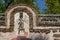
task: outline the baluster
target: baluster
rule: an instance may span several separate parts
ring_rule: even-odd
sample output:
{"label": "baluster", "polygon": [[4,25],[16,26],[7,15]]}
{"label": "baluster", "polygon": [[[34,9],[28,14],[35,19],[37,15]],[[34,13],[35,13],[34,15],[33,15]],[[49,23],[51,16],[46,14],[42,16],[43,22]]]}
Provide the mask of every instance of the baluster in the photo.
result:
{"label": "baluster", "polygon": [[53,36],[53,30],[50,30],[49,39],[49,40],[53,40],[54,39]]}
{"label": "baluster", "polygon": [[59,33],[59,29],[58,28],[57,33]]}

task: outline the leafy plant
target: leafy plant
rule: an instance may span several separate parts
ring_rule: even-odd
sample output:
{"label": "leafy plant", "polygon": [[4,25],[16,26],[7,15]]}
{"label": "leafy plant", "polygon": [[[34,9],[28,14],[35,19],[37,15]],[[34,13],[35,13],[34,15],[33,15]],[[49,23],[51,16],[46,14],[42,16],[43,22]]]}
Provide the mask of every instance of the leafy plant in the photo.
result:
{"label": "leafy plant", "polygon": [[47,13],[52,14],[60,14],[60,0],[46,0],[46,6],[48,7],[47,12]]}
{"label": "leafy plant", "polygon": [[20,3],[24,3],[29,4],[33,6],[37,7],[36,0],[4,0],[5,3],[1,3],[3,2],[0,0],[0,13],[4,13],[6,9],[6,7],[7,9],[10,4]]}

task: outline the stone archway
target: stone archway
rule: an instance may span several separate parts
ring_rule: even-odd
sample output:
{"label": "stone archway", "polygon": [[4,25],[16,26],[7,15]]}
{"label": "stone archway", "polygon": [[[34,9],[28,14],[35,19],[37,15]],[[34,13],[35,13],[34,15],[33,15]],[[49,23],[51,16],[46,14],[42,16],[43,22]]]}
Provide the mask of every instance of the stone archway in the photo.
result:
{"label": "stone archway", "polygon": [[16,12],[22,12],[20,11],[25,12],[29,15],[29,25],[31,30],[34,29],[32,28],[36,26],[36,13],[37,13],[36,9],[30,6],[31,5],[23,4],[17,4],[13,5],[9,6],[9,7],[5,13],[6,17],[6,29],[7,27],[6,33],[8,29],[8,32],[13,32],[14,30],[14,16]]}

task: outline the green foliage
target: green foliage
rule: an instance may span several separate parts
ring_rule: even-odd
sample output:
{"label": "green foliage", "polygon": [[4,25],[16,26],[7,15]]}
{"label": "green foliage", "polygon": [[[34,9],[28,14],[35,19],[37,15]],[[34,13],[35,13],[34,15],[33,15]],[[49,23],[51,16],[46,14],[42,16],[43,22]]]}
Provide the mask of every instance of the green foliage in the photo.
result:
{"label": "green foliage", "polygon": [[4,12],[6,8],[5,9],[5,4],[3,5],[1,0],[0,1],[0,13]]}
{"label": "green foliage", "polygon": [[[37,7],[36,0],[9,0],[10,2],[11,4],[20,3],[24,3],[29,4],[33,6]],[[8,0],[4,0],[5,2],[6,3],[2,4],[1,0],[0,1],[0,14],[2,12],[3,14],[6,9],[6,5],[8,1]]]}
{"label": "green foliage", "polygon": [[47,13],[52,14],[60,14],[60,0],[46,0],[46,6],[48,7],[47,12]]}

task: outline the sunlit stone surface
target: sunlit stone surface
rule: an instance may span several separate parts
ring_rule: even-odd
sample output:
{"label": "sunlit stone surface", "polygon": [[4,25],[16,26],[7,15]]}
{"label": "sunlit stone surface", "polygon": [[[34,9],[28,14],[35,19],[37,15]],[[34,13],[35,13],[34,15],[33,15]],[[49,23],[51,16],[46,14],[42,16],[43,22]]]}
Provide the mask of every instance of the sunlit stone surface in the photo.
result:
{"label": "sunlit stone surface", "polygon": [[29,36],[29,17],[27,13],[26,15],[25,11],[23,15],[24,24],[24,28],[27,33],[28,33],[28,38]]}
{"label": "sunlit stone surface", "polygon": [[[60,25],[58,23],[60,23],[60,16],[59,15],[55,15],[56,18],[54,18],[54,15],[51,16],[51,15],[49,17],[45,17],[49,15],[44,15],[42,16],[38,14],[38,15],[36,16],[35,12],[32,10],[33,9],[28,7],[28,6],[17,6],[11,9],[10,11],[9,10],[7,12],[10,12],[6,14],[7,15],[7,23],[6,24],[7,24],[7,28],[9,28],[11,26],[10,23],[12,19],[10,20],[11,15],[13,15],[14,16],[14,23],[13,23],[14,25],[12,26],[13,30],[12,32],[9,31],[9,32],[0,32],[0,40],[10,40],[17,37],[17,36],[26,36],[27,38],[31,38],[34,39],[35,37],[39,37],[39,35],[44,37],[43,38],[47,39],[47,40],[60,40]],[[25,9],[24,10],[22,10],[22,13],[23,13],[23,18],[22,19],[20,19],[20,15],[22,15],[20,14],[21,12],[20,12],[21,10],[19,9],[20,11],[16,13],[14,15],[10,13],[12,13],[13,10],[17,8],[20,8],[22,9],[25,8],[30,11],[30,13],[27,11],[27,12],[23,12],[25,10],[26,11]],[[19,31],[19,28],[21,25],[19,25],[19,22],[22,22],[23,23],[23,29],[20,30],[20,33],[18,34]],[[2,26],[0,28],[3,28],[4,26]],[[32,29],[29,28],[32,26]],[[55,21],[54,19],[56,19]],[[32,22],[32,24],[30,24]],[[36,24],[38,24],[38,26]],[[32,32],[30,30],[32,30]],[[40,32],[42,33],[40,34]],[[39,17],[39,16],[41,16]],[[30,19],[31,18],[31,20]],[[42,21],[42,20],[44,20]],[[36,21],[38,21],[36,22]],[[39,23],[41,23],[39,24]],[[50,23],[48,24],[48,23]],[[53,23],[51,24],[51,23]],[[54,24],[52,25],[52,24]],[[39,25],[41,25],[39,26]],[[14,28],[13,27],[14,26]],[[17,10],[16,10],[17,11]],[[38,16],[38,17],[37,16]],[[53,18],[54,18],[54,19]],[[20,19],[20,20],[19,19]],[[20,21],[21,20],[21,21]],[[32,21],[31,20],[32,20]],[[47,23],[47,24],[46,24]],[[57,24],[56,24],[57,23]],[[56,24],[56,25],[55,24]],[[6,27],[5,27],[6,28]],[[24,29],[24,30],[23,30]],[[38,35],[38,36],[37,36]]]}
{"label": "sunlit stone surface", "polygon": [[19,20],[20,12],[17,12],[14,16],[14,31],[16,34],[17,35],[18,35],[18,31],[19,25],[18,26]]}

